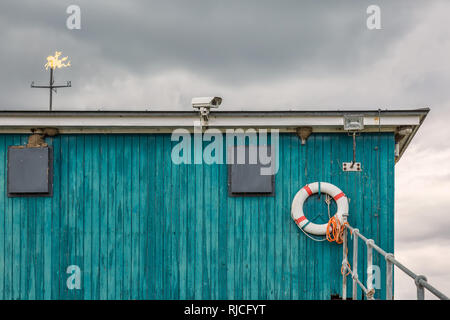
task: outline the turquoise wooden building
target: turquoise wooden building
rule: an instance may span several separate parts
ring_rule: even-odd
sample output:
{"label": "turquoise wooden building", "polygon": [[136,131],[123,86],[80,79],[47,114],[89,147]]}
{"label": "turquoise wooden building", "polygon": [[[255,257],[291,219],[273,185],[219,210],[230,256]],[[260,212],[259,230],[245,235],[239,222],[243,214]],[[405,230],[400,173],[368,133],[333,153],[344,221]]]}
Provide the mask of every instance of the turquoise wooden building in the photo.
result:
{"label": "turquoise wooden building", "polygon": [[[335,243],[313,241],[298,228],[290,216],[292,199],[298,190],[308,183],[319,181],[329,182],[339,187],[349,198],[349,223],[391,253],[394,248],[394,167],[427,115],[428,109],[413,110],[307,111],[244,111],[240,110],[212,111],[202,129],[215,128],[221,132],[237,128],[273,129],[279,129],[279,168],[270,186],[273,190],[266,194],[230,194],[230,164],[173,163],[172,153],[179,140],[172,141],[174,129],[194,130],[194,122],[198,127],[199,115],[196,111],[22,111],[0,111],[0,299],[330,299],[341,295],[342,246]],[[49,192],[42,194],[13,190],[15,162],[10,153],[13,145],[20,150],[36,147],[41,148],[46,144],[52,149],[49,159]],[[328,221],[325,195],[308,198],[304,208],[309,219],[322,223]],[[355,136],[355,160],[361,164],[361,171],[343,171],[343,163],[353,160],[353,136],[343,128],[348,116],[361,119],[364,126]],[[229,145],[222,143],[223,155],[229,152]],[[383,281],[381,290],[377,290],[377,297],[384,298]],[[202,151],[211,142],[202,141]],[[334,214],[335,204],[331,201],[330,209]],[[26,169],[40,170],[32,164]],[[360,269],[365,267],[361,254]]]}

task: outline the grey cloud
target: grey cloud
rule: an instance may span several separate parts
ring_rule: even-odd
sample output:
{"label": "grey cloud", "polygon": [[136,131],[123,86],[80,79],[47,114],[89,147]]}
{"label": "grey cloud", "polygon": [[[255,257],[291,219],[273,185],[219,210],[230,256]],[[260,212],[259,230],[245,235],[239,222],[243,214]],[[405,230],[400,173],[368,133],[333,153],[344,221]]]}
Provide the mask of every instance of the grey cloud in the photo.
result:
{"label": "grey cloud", "polygon": [[[12,34],[21,38],[9,41],[20,41],[22,50],[7,50],[7,55],[2,58],[4,63],[14,55],[31,64],[36,65],[38,57],[55,48],[67,48],[75,62],[84,63],[88,57],[101,69],[112,65],[119,66],[138,74],[181,68],[191,70],[214,80],[235,83],[243,83],[254,81],[268,81],[291,74],[323,74],[333,72],[354,72],[360,67],[377,60],[385,54],[394,41],[412,29],[418,13],[422,11],[424,6],[422,1],[378,1],[383,11],[383,30],[377,33],[368,31],[365,26],[367,16],[365,10],[371,1],[277,1],[107,1],[79,1],[82,11],[82,31],[70,31],[65,28],[65,9],[72,1],[11,1],[1,2],[2,38]],[[72,75],[76,77],[91,76],[86,68],[73,69]]]}
{"label": "grey cloud", "polygon": [[[32,108],[39,101],[39,107],[45,108],[47,97],[46,92],[28,89],[31,80],[47,81],[48,76],[42,69],[46,55],[57,49],[70,56],[73,66],[68,70],[58,70],[57,80],[72,80],[73,86],[70,90],[61,90],[64,100],[56,96],[55,103],[77,108],[82,95],[82,106],[108,103],[118,100],[108,96],[120,89],[129,100],[128,104],[141,104],[144,100],[151,104],[156,99],[149,94],[145,99],[136,99],[136,86],[156,84],[141,81],[173,70],[187,72],[205,81],[195,86],[184,83],[173,95],[181,97],[166,102],[175,107],[186,104],[197,89],[201,95],[211,87],[208,83],[236,95],[235,90],[247,86],[270,86],[274,81],[312,76],[316,78],[334,76],[343,78],[352,75],[386,57],[395,43],[414,29],[427,7],[422,1],[377,1],[382,9],[383,30],[372,32],[366,29],[366,8],[372,1],[198,1],[79,1],[82,11],[82,30],[70,31],[65,28],[66,8],[72,1],[57,1],[5,0],[0,3],[0,40],[8,45],[2,47],[0,62],[2,66],[0,95],[2,96],[1,106]],[[134,81],[130,88],[112,86],[116,81],[123,81],[128,77]],[[88,98],[85,87],[95,87],[98,92],[96,98]],[[242,97],[236,96],[235,101],[246,101]]]}

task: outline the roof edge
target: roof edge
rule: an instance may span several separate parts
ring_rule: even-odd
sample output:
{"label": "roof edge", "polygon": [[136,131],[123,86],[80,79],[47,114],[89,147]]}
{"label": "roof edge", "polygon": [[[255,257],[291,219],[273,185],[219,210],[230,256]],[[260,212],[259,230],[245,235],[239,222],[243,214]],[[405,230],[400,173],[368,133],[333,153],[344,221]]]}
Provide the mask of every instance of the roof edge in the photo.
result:
{"label": "roof edge", "polygon": [[[395,132],[398,145],[396,162],[400,159],[412,140],[430,111],[429,107],[416,109],[374,110],[265,110],[219,111],[213,110],[209,115],[208,127],[221,129],[232,128],[271,128],[278,129],[282,132],[295,132],[298,127],[311,126],[314,132],[329,132],[344,133],[343,124],[343,116],[349,114],[359,114],[364,116],[364,132]],[[31,133],[37,129],[48,128],[57,128],[61,134],[90,133],[163,133],[170,132],[177,128],[193,128],[200,119],[199,113],[195,110],[141,111],[115,111],[71,110],[51,111],[21,110],[11,111],[3,109],[0,113],[0,133]]]}

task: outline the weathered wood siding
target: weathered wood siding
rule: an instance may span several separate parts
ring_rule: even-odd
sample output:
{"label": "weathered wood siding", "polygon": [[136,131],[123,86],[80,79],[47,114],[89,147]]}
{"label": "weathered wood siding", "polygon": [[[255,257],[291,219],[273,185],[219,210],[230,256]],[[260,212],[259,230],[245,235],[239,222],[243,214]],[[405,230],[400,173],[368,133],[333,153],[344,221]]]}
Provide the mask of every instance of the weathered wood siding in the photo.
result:
{"label": "weathered wood siding", "polygon": [[[168,134],[140,135],[65,135],[46,139],[54,148],[54,196],[50,198],[8,198],[6,190],[6,158],[8,146],[26,144],[26,135],[0,135],[0,299],[329,299],[332,294],[340,294],[342,247],[328,242],[313,242],[300,231],[290,218],[291,201],[297,190],[309,182],[328,181],[340,187],[350,198],[350,223],[389,251],[393,251],[394,155],[394,134],[363,134],[357,137],[357,160],[363,163],[363,173],[343,173],[340,163],[352,160],[352,138],[344,134],[313,134],[303,147],[295,134],[280,134],[280,169],[276,177],[276,197],[229,197],[227,191],[227,165],[173,165],[170,159],[173,143]],[[306,202],[305,209],[310,219],[320,212],[319,221],[326,221],[327,210],[323,195],[319,201],[317,195]],[[68,265],[78,265],[82,270],[81,290],[67,290]],[[362,271],[365,251],[361,251],[359,265]],[[384,270],[384,263],[377,256],[374,261]]]}

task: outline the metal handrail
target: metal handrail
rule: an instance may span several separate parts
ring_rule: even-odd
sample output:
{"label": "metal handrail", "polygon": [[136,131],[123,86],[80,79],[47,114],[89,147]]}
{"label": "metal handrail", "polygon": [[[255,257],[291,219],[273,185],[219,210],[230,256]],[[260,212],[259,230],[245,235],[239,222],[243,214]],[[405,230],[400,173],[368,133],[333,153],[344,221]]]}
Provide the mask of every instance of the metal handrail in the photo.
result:
{"label": "metal handrail", "polygon": [[[425,290],[426,289],[438,298],[442,300],[448,300],[449,298],[444,294],[429,284],[425,276],[416,274],[397,260],[392,253],[388,253],[374,243],[374,240],[366,238],[365,236],[361,234],[357,228],[354,228],[347,224],[347,229],[349,229],[353,237],[353,269],[349,270],[347,262],[347,257],[348,239],[347,232],[344,233],[343,246],[343,257],[342,266],[343,270],[342,295],[343,300],[346,300],[347,284],[347,273],[351,276],[353,281],[352,286],[352,296],[353,300],[357,300],[357,287],[359,286],[369,300],[374,300],[373,296],[376,290],[372,287],[373,249],[385,258],[386,264],[386,300],[393,300],[393,266],[397,267],[413,279],[417,288],[417,300],[424,300]],[[367,249],[367,286],[366,288],[358,278],[358,237],[365,242]]]}

